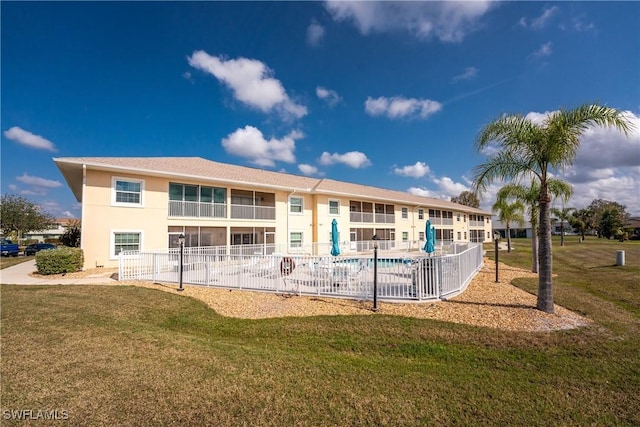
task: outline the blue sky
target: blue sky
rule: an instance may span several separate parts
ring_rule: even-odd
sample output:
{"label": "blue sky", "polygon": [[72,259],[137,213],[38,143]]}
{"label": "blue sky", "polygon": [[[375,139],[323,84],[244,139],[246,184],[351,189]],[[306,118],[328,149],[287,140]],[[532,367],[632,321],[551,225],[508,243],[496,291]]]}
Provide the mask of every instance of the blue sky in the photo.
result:
{"label": "blue sky", "polygon": [[[565,205],[580,208],[597,198],[619,201],[632,213],[640,216],[640,38],[638,34],[640,2],[413,2],[407,3],[339,2],[1,2],[1,132],[1,193],[23,194],[57,217],[80,217],[79,206],[51,158],[56,157],[107,156],[198,156],[222,162],[360,183],[446,199],[470,188],[473,168],[487,158],[474,150],[474,138],[483,126],[503,113],[521,113],[537,119],[547,112],[595,101],[626,111],[638,128],[627,137],[602,129],[589,129],[573,167],[555,172],[574,185],[574,197]],[[500,182],[483,194],[482,207],[489,208]]]}

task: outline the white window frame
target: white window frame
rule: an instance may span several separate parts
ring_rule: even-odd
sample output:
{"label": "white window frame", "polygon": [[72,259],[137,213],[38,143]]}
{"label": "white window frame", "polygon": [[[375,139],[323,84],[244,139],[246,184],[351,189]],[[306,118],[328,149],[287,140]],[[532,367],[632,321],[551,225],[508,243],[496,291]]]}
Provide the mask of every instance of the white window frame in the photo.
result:
{"label": "white window frame", "polygon": [[[289,232],[288,241],[288,245],[290,249],[294,249],[295,250],[297,249],[302,250],[304,246],[304,232],[302,231],[296,230],[292,230]],[[300,234],[300,246],[292,246],[292,234]]]}
{"label": "white window frame", "polygon": [[[336,199],[329,199],[328,202],[328,212],[330,216],[338,216],[340,215],[340,211],[341,205],[340,200]],[[336,202],[337,204],[337,213],[332,213],[331,210],[332,209],[331,204],[332,202]]]}
{"label": "white window frame", "polygon": [[[289,199],[289,214],[294,215],[303,215],[304,213],[304,197],[302,196],[290,196]],[[292,199],[300,199],[301,201],[300,208],[300,212],[294,212],[291,210],[293,206],[299,206],[297,205],[293,205],[292,203]]]}
{"label": "white window frame", "polygon": [[[116,176],[112,176],[111,195],[111,206],[128,207],[133,207],[140,208],[144,207],[145,180],[143,179],[120,177]],[[125,182],[136,183],[140,184],[140,203],[135,203],[117,202],[117,194],[116,185],[118,181]]]}
{"label": "white window frame", "polygon": [[118,260],[120,255],[115,255],[115,235],[118,234],[130,233],[135,234],[139,234],[140,237],[139,242],[139,251],[142,251],[144,247],[144,231],[141,229],[112,229],[110,231],[109,260]]}
{"label": "white window frame", "polygon": [[424,220],[424,211],[425,213],[424,209],[418,209],[418,219],[420,220]]}
{"label": "white window frame", "polygon": [[409,234],[408,231],[402,231],[402,242],[408,242],[409,238]]}
{"label": "white window frame", "polygon": [[401,219],[406,220],[408,220],[408,207],[401,207]]}

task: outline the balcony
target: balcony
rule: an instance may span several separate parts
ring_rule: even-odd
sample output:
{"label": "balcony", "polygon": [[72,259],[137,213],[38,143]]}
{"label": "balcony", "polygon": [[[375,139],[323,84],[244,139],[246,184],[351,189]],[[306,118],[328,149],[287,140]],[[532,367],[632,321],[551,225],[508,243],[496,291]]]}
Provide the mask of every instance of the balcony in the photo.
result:
{"label": "balcony", "polygon": [[469,225],[473,227],[484,227],[485,224],[484,221],[469,221]]}
{"label": "balcony", "polygon": [[274,206],[241,205],[233,204],[231,206],[231,219],[245,219],[268,220],[275,220],[276,214],[275,216],[276,210]]}
{"label": "balcony", "polygon": [[453,218],[444,218],[437,217],[433,218],[429,218],[431,225],[453,225]]}
{"label": "balcony", "polygon": [[222,203],[198,202],[181,201],[177,200],[171,200],[169,203],[169,217],[180,217],[203,218],[226,218],[227,214],[227,209],[226,204]]}
{"label": "balcony", "polygon": [[350,221],[356,223],[384,223],[391,224],[395,223],[395,215],[391,214],[385,214],[366,212],[350,212]]}

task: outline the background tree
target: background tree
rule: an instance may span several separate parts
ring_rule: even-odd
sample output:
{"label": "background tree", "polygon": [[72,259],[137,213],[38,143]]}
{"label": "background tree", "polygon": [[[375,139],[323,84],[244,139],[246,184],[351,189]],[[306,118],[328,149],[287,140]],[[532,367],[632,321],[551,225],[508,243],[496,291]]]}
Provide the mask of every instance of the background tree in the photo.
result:
{"label": "background tree", "polygon": [[0,227],[5,235],[15,235],[16,241],[20,239],[23,233],[34,231],[44,230],[50,227],[55,220],[53,216],[43,211],[40,206],[22,196],[7,194],[1,197],[0,206]]}
{"label": "background tree", "polygon": [[616,202],[600,199],[594,199],[591,203],[588,208],[591,212],[594,225],[599,237],[603,237],[608,239],[616,235],[619,229],[621,229],[628,221],[629,215],[626,211],[626,207]]}
{"label": "background tree", "polygon": [[594,228],[593,216],[592,212],[588,209],[581,209],[573,212],[569,222],[573,228],[577,230],[581,235],[581,240],[584,240],[586,232]]}
{"label": "background tree", "polygon": [[561,235],[561,241],[560,245],[564,247],[564,242],[565,230],[564,226],[565,222],[569,224],[572,217],[572,212],[576,210],[575,208],[564,208],[560,209],[556,208],[551,208],[551,213],[555,216],[554,221],[560,221]]}
{"label": "background tree", "polygon": [[[532,273],[538,273],[538,237],[539,203],[540,185],[537,180],[532,180],[530,185],[526,188],[524,185],[513,183],[507,184],[498,191],[497,196],[498,200],[503,199],[513,199],[521,201],[527,208],[529,215],[529,220],[532,231],[531,245],[532,249]],[[565,181],[553,178],[548,179],[549,192],[555,197],[560,197],[564,200],[568,200],[571,196],[572,192],[572,188],[570,184]]]}
{"label": "background tree", "polygon": [[80,247],[81,235],[81,222],[78,220],[72,220],[65,226],[65,231],[60,238],[60,242],[64,245],[70,247]]}
{"label": "background tree", "polygon": [[451,200],[452,202],[471,207],[478,208],[480,207],[480,203],[476,193],[469,191],[463,191],[456,197],[452,197]]}
{"label": "background tree", "polygon": [[548,313],[554,313],[552,270],[550,207],[552,199],[548,184],[550,174],[572,164],[576,157],[580,144],[580,137],[589,127],[595,125],[616,128],[626,134],[633,126],[621,111],[596,104],[586,104],[575,109],[551,112],[540,122],[535,122],[521,115],[504,115],[486,125],[480,132],[476,140],[476,149],[481,152],[490,145],[494,145],[496,149],[495,154],[489,157],[486,162],[475,168],[474,187],[477,192],[486,189],[487,185],[495,180],[506,180],[535,177],[540,182],[539,207],[539,239],[538,248],[540,265],[537,304],[537,308]]}
{"label": "background tree", "polygon": [[492,207],[492,210],[498,212],[498,220],[505,225],[506,229],[507,247],[508,253],[510,253],[512,249],[511,244],[511,223],[524,224],[524,204],[520,201],[516,201],[509,203],[509,201],[505,199],[498,199]]}

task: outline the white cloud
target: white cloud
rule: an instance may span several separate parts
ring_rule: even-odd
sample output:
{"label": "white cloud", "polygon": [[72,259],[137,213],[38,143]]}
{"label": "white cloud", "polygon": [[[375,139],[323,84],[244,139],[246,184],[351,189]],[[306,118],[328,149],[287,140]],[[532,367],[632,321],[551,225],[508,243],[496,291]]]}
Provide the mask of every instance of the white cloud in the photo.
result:
{"label": "white cloud", "polygon": [[336,153],[331,154],[327,152],[323,152],[318,162],[323,165],[330,165],[340,163],[347,165],[353,168],[362,168],[367,167],[371,165],[370,161],[364,153],[357,151],[353,151],[342,154]]}
{"label": "white cloud", "polygon": [[259,129],[248,125],[241,129],[238,129],[224,138],[221,142],[227,153],[249,159],[251,163],[261,166],[270,167],[274,167],[276,161],[291,163],[295,163],[295,141],[304,137],[303,133],[295,129],[281,139],[272,138],[268,140],[264,138],[262,133]]}
{"label": "white cloud", "polygon": [[300,164],[299,163],[298,168],[302,174],[309,176],[316,175],[322,175],[324,174],[320,173],[317,167],[307,164]]}
{"label": "white cloud", "polygon": [[41,149],[51,151],[57,151],[55,145],[50,141],[46,139],[39,135],[36,135],[19,127],[15,126],[4,132],[5,137],[18,143],[32,148]]}
{"label": "white cloud", "polygon": [[461,42],[467,34],[477,28],[479,19],[495,4],[489,1],[450,2],[375,2],[353,1],[330,1],[326,2],[326,7],[336,21],[352,21],[361,33],[365,35],[374,32],[383,32],[404,31],[421,40],[426,40],[434,37],[446,42]]}
{"label": "white cloud", "polygon": [[314,47],[318,46],[321,42],[325,34],[325,30],[323,26],[319,24],[315,20],[307,27],[306,40],[309,45]]}
{"label": "white cloud", "polygon": [[446,195],[448,198],[457,196],[464,191],[469,191],[470,189],[469,187],[461,183],[455,182],[451,178],[447,177],[440,178],[433,178],[433,182],[437,184],[442,193]]}
{"label": "white cloud", "polygon": [[398,175],[416,178],[420,178],[424,176],[430,172],[430,169],[428,165],[422,162],[418,161],[413,165],[409,165],[399,168],[394,168],[394,173]]}
{"label": "white cloud", "polygon": [[63,186],[59,181],[50,180],[38,177],[28,175],[24,172],[23,175],[15,178],[16,180],[24,183],[31,186],[41,188],[55,188]]}
{"label": "white cloud", "polygon": [[560,9],[556,6],[552,6],[554,7],[545,8],[542,14],[538,17],[532,20],[530,26],[533,29],[538,30],[542,29],[547,25],[550,20]]}
{"label": "white cloud", "polygon": [[539,47],[539,48],[530,55],[535,58],[540,58],[544,57],[549,56],[552,54],[552,42],[547,42]]}
{"label": "white cloud", "polygon": [[427,99],[421,99],[397,97],[388,98],[384,97],[375,98],[368,97],[365,103],[365,111],[372,116],[379,116],[384,115],[391,119],[402,118],[407,117],[411,118],[418,117],[424,119],[441,110],[443,106],[439,102]]}
{"label": "white cloud", "polygon": [[440,196],[439,194],[435,192],[425,188],[419,187],[411,187],[406,191],[410,194],[411,194],[424,197],[439,198]]}
{"label": "white cloud", "polygon": [[573,28],[577,31],[580,32],[592,31],[596,31],[595,23],[591,22],[585,22],[583,16],[579,16],[572,19]]}
{"label": "white cloud", "polygon": [[453,77],[453,82],[455,83],[462,80],[469,80],[474,78],[477,76],[478,70],[476,67],[467,67],[464,72]]}
{"label": "white cloud", "polygon": [[470,187],[467,185],[453,181],[450,177],[445,177],[439,178],[433,177],[429,180],[437,186],[437,190],[421,187],[411,187],[406,191],[411,194],[427,197],[431,197],[444,200],[450,200],[451,197],[457,196],[464,191],[469,191]]}
{"label": "white cloud", "polygon": [[252,107],[265,112],[277,111],[285,118],[301,118],[307,114],[307,108],[294,102],[290,99],[280,81],[272,77],[273,72],[262,62],[254,59],[240,58],[226,60],[220,57],[212,56],[203,51],[196,51],[188,59],[189,65],[212,75],[225,84],[232,90],[236,99]]}
{"label": "white cloud", "polygon": [[316,87],[316,95],[321,99],[325,101],[328,105],[332,107],[341,101],[341,98],[337,92],[333,90],[330,90],[320,86]]}

